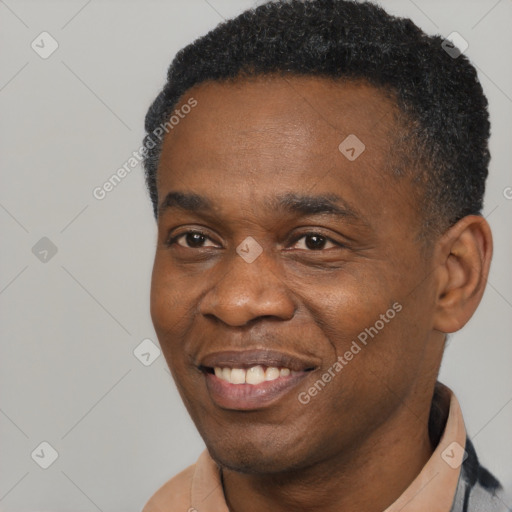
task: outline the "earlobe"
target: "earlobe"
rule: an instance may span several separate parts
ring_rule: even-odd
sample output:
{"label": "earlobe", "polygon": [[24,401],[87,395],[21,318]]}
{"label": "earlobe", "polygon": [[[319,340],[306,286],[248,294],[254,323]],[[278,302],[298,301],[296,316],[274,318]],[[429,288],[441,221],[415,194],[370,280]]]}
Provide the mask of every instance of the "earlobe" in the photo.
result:
{"label": "earlobe", "polygon": [[492,255],[492,234],[488,223],[482,216],[471,215],[463,218],[448,230],[438,242],[435,259],[436,270],[438,278],[436,294],[436,307],[434,321],[434,328],[445,333],[455,332],[463,327],[474,313],[483,295],[487,281]]}

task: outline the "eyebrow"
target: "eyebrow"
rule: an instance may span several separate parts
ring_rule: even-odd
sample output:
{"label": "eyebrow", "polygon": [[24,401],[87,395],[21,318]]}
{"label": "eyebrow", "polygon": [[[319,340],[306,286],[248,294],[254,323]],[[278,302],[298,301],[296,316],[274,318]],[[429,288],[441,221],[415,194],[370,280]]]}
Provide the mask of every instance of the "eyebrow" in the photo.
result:
{"label": "eyebrow", "polygon": [[[345,219],[356,221],[363,221],[362,217],[339,196],[335,194],[328,194],[313,196],[294,193],[286,193],[280,195],[269,197],[264,202],[265,207],[275,212],[280,212],[304,216],[326,214]],[[214,208],[213,202],[208,198],[194,193],[189,193],[174,191],[168,193],[160,204],[158,212],[159,216],[171,209],[176,209],[196,213],[204,212],[213,214]]]}

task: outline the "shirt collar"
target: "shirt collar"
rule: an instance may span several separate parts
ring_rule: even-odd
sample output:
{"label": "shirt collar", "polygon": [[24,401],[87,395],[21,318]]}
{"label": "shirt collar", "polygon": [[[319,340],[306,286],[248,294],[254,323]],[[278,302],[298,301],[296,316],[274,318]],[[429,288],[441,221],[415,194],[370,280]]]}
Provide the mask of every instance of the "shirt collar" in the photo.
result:
{"label": "shirt collar", "polygon": [[428,512],[433,510],[441,512],[450,512],[454,499],[461,470],[461,465],[466,456],[465,450],[466,432],[459,402],[452,391],[444,385],[437,383],[434,397],[433,410],[435,406],[443,407],[443,402],[449,404],[448,415],[444,429],[439,442],[432,455],[419,474],[397,500],[383,512]]}

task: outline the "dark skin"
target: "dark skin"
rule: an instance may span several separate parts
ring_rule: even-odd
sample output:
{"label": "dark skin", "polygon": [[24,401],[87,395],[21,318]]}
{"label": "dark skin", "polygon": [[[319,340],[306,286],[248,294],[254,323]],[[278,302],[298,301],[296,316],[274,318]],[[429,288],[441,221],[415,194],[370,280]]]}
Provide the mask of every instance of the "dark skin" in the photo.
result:
{"label": "dark skin", "polygon": [[[337,83],[316,77],[264,78],[228,83],[204,83],[187,92],[182,102],[193,96],[199,105],[165,137],[158,173],[158,195],[161,203],[169,192],[197,193],[212,201],[211,210],[170,207],[160,212],[151,294],[151,314],[161,347],[185,404],[215,461],[222,467],[226,501],[233,512],[305,510],[379,512],[394,502],[413,480],[433,453],[428,434],[429,410],[447,333],[460,329],[473,314],[483,294],[493,248],[489,225],[479,216],[466,216],[442,235],[427,242],[421,240],[422,218],[416,190],[407,177],[393,177],[386,166],[397,128],[393,120],[394,104],[375,88],[361,83]],[[212,351],[270,349],[314,361],[314,367],[296,387],[270,406],[250,411],[225,409],[212,401],[198,362]],[[360,334],[398,301],[402,309],[307,406],[296,399],[326,372]],[[334,193],[342,199],[345,215],[275,211],[265,201],[284,192],[317,197]],[[365,143],[367,149],[352,163],[341,154],[337,146],[351,133]],[[234,251],[248,235],[256,239],[264,252],[249,264]],[[165,244],[170,236],[179,236],[170,247]],[[204,236],[185,235],[200,228]]]}

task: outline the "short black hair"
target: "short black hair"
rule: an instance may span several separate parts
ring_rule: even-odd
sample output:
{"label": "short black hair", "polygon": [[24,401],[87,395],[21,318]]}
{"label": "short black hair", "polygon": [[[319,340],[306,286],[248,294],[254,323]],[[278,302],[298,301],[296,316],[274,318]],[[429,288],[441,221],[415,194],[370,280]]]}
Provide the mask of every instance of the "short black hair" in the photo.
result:
{"label": "short black hair", "polygon": [[267,75],[323,77],[343,81],[365,82],[393,96],[398,111],[401,128],[394,151],[394,172],[398,175],[414,171],[413,178],[420,187],[424,226],[429,233],[440,233],[466,215],[481,213],[490,156],[488,145],[490,130],[488,103],[474,68],[465,55],[448,53],[442,36],[428,36],[410,20],[390,15],[375,3],[348,0],[276,0],[246,11],[235,18],[222,23],[178,52],[168,70],[167,82],[150,107],[145,118],[144,165],[146,181],[156,219],[158,214],[157,171],[163,138],[155,136],[155,130],[167,122],[186,92],[194,86],[207,81],[219,82]]}

